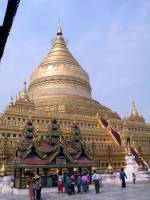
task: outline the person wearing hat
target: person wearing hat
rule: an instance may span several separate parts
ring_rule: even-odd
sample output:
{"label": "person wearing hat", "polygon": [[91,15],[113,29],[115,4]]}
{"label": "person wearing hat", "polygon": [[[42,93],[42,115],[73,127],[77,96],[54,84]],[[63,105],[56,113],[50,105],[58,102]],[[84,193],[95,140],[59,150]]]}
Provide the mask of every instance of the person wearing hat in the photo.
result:
{"label": "person wearing hat", "polygon": [[41,180],[40,176],[38,174],[34,177],[35,179],[35,186],[36,196],[36,200],[40,200],[41,198],[41,188],[42,190]]}

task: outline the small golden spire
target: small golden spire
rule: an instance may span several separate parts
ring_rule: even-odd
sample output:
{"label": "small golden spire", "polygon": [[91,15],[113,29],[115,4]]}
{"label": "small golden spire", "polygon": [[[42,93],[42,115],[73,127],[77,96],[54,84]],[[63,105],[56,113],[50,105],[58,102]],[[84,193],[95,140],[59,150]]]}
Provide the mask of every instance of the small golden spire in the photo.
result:
{"label": "small golden spire", "polygon": [[24,82],[23,88],[20,94],[20,98],[28,98],[28,93],[26,87],[26,82]]}
{"label": "small golden spire", "polygon": [[10,100],[10,104],[13,105],[13,97],[11,96]]}
{"label": "small golden spire", "polygon": [[16,101],[20,100],[20,91],[16,96]]}
{"label": "small golden spire", "polygon": [[131,116],[135,116],[138,117],[139,115],[139,114],[136,108],[135,103],[134,101],[132,104],[131,112]]}

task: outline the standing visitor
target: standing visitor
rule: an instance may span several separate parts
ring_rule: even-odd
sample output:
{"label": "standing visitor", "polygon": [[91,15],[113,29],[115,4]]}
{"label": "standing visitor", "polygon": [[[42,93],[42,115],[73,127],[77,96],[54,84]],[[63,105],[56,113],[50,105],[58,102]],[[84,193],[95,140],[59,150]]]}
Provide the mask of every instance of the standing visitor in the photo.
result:
{"label": "standing visitor", "polygon": [[35,198],[35,180],[33,175],[31,176],[30,177],[27,187],[28,185],[29,195],[30,200],[34,200]]}
{"label": "standing visitor", "polygon": [[64,193],[67,193],[67,189],[66,178],[67,175],[66,172],[64,172],[63,177],[63,181]]}
{"label": "standing visitor", "polygon": [[87,192],[88,190],[88,186],[89,182],[88,177],[86,174],[87,173],[84,173],[81,179],[82,181],[82,188],[83,192]]}
{"label": "standing visitor", "polygon": [[136,177],[135,173],[132,173],[133,183],[135,184],[136,181]]}
{"label": "standing visitor", "polygon": [[81,183],[82,183],[81,179],[81,175],[79,174],[78,173],[77,180],[77,185],[78,193],[81,193]]}
{"label": "standing visitor", "polygon": [[71,194],[75,194],[75,177],[73,173],[70,177],[71,182],[70,185],[71,190]]}
{"label": "standing visitor", "polygon": [[127,179],[126,173],[125,173],[123,168],[121,168],[120,174],[120,178],[122,181],[122,188],[125,188],[126,186],[125,177]]}
{"label": "standing visitor", "polygon": [[35,186],[36,196],[36,200],[41,200],[41,191],[42,187],[41,183],[41,179],[39,175],[36,175],[35,178]]}
{"label": "standing visitor", "polygon": [[66,184],[67,194],[69,194],[70,196],[71,192],[71,184],[70,175],[68,173],[66,176]]}
{"label": "standing visitor", "polygon": [[63,193],[63,176],[61,172],[60,172],[58,176],[58,193]]}
{"label": "standing visitor", "polygon": [[99,174],[95,173],[97,172],[95,170],[92,178],[93,184],[94,182],[96,194],[100,192],[100,179]]}

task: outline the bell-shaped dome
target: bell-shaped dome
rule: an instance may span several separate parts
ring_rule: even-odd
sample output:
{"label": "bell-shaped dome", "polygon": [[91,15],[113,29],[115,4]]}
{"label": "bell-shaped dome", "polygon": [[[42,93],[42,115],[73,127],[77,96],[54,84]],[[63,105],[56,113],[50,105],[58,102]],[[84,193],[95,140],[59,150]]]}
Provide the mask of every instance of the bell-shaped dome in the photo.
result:
{"label": "bell-shaped dome", "polygon": [[52,46],[52,47],[47,56],[41,63],[38,67],[32,74],[30,81],[29,92],[29,96],[36,101],[37,100],[55,95],[74,95],[89,98],[91,98],[91,89],[88,75],[79,64],[69,51],[67,47],[64,39],[62,35],[62,30],[60,25],[57,30],[57,35]]}
{"label": "bell-shaped dome", "polygon": [[102,116],[107,113],[110,118],[115,118],[119,119],[120,118],[117,113],[112,112],[111,110],[103,106],[91,97],[91,89],[88,75],[75,59],[70,52],[67,47],[64,39],[62,35],[62,30],[61,26],[58,26],[57,35],[54,41],[51,49],[46,57],[32,74],[30,81],[29,90],[29,98],[33,100],[37,109],[41,110],[61,112],[76,114],[89,114],[95,116],[98,111]]}

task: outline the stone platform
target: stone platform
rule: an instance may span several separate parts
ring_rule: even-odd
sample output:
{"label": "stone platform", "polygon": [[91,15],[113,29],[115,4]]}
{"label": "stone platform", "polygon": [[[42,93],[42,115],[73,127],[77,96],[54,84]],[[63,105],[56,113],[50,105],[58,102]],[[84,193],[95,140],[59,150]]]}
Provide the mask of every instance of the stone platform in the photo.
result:
{"label": "stone platform", "polygon": [[[92,199],[97,200],[101,199],[106,200],[127,200],[125,199],[131,200],[135,200],[133,199],[140,200],[149,200],[150,198],[150,180],[142,182],[137,182],[135,185],[131,183],[127,183],[127,188],[121,188],[120,185],[116,184],[104,184],[102,188],[101,187],[101,191],[99,194],[95,194],[94,187],[93,185],[90,186],[90,190],[88,193],[84,194],[77,194],[69,196],[70,195],[64,194],[58,194],[56,188],[49,189],[49,191],[47,194],[43,194],[42,196],[42,200],[71,200],[69,199],[76,200],[78,199],[83,200],[90,200]],[[0,200],[29,200],[28,195],[24,195],[6,194],[0,194]]]}

